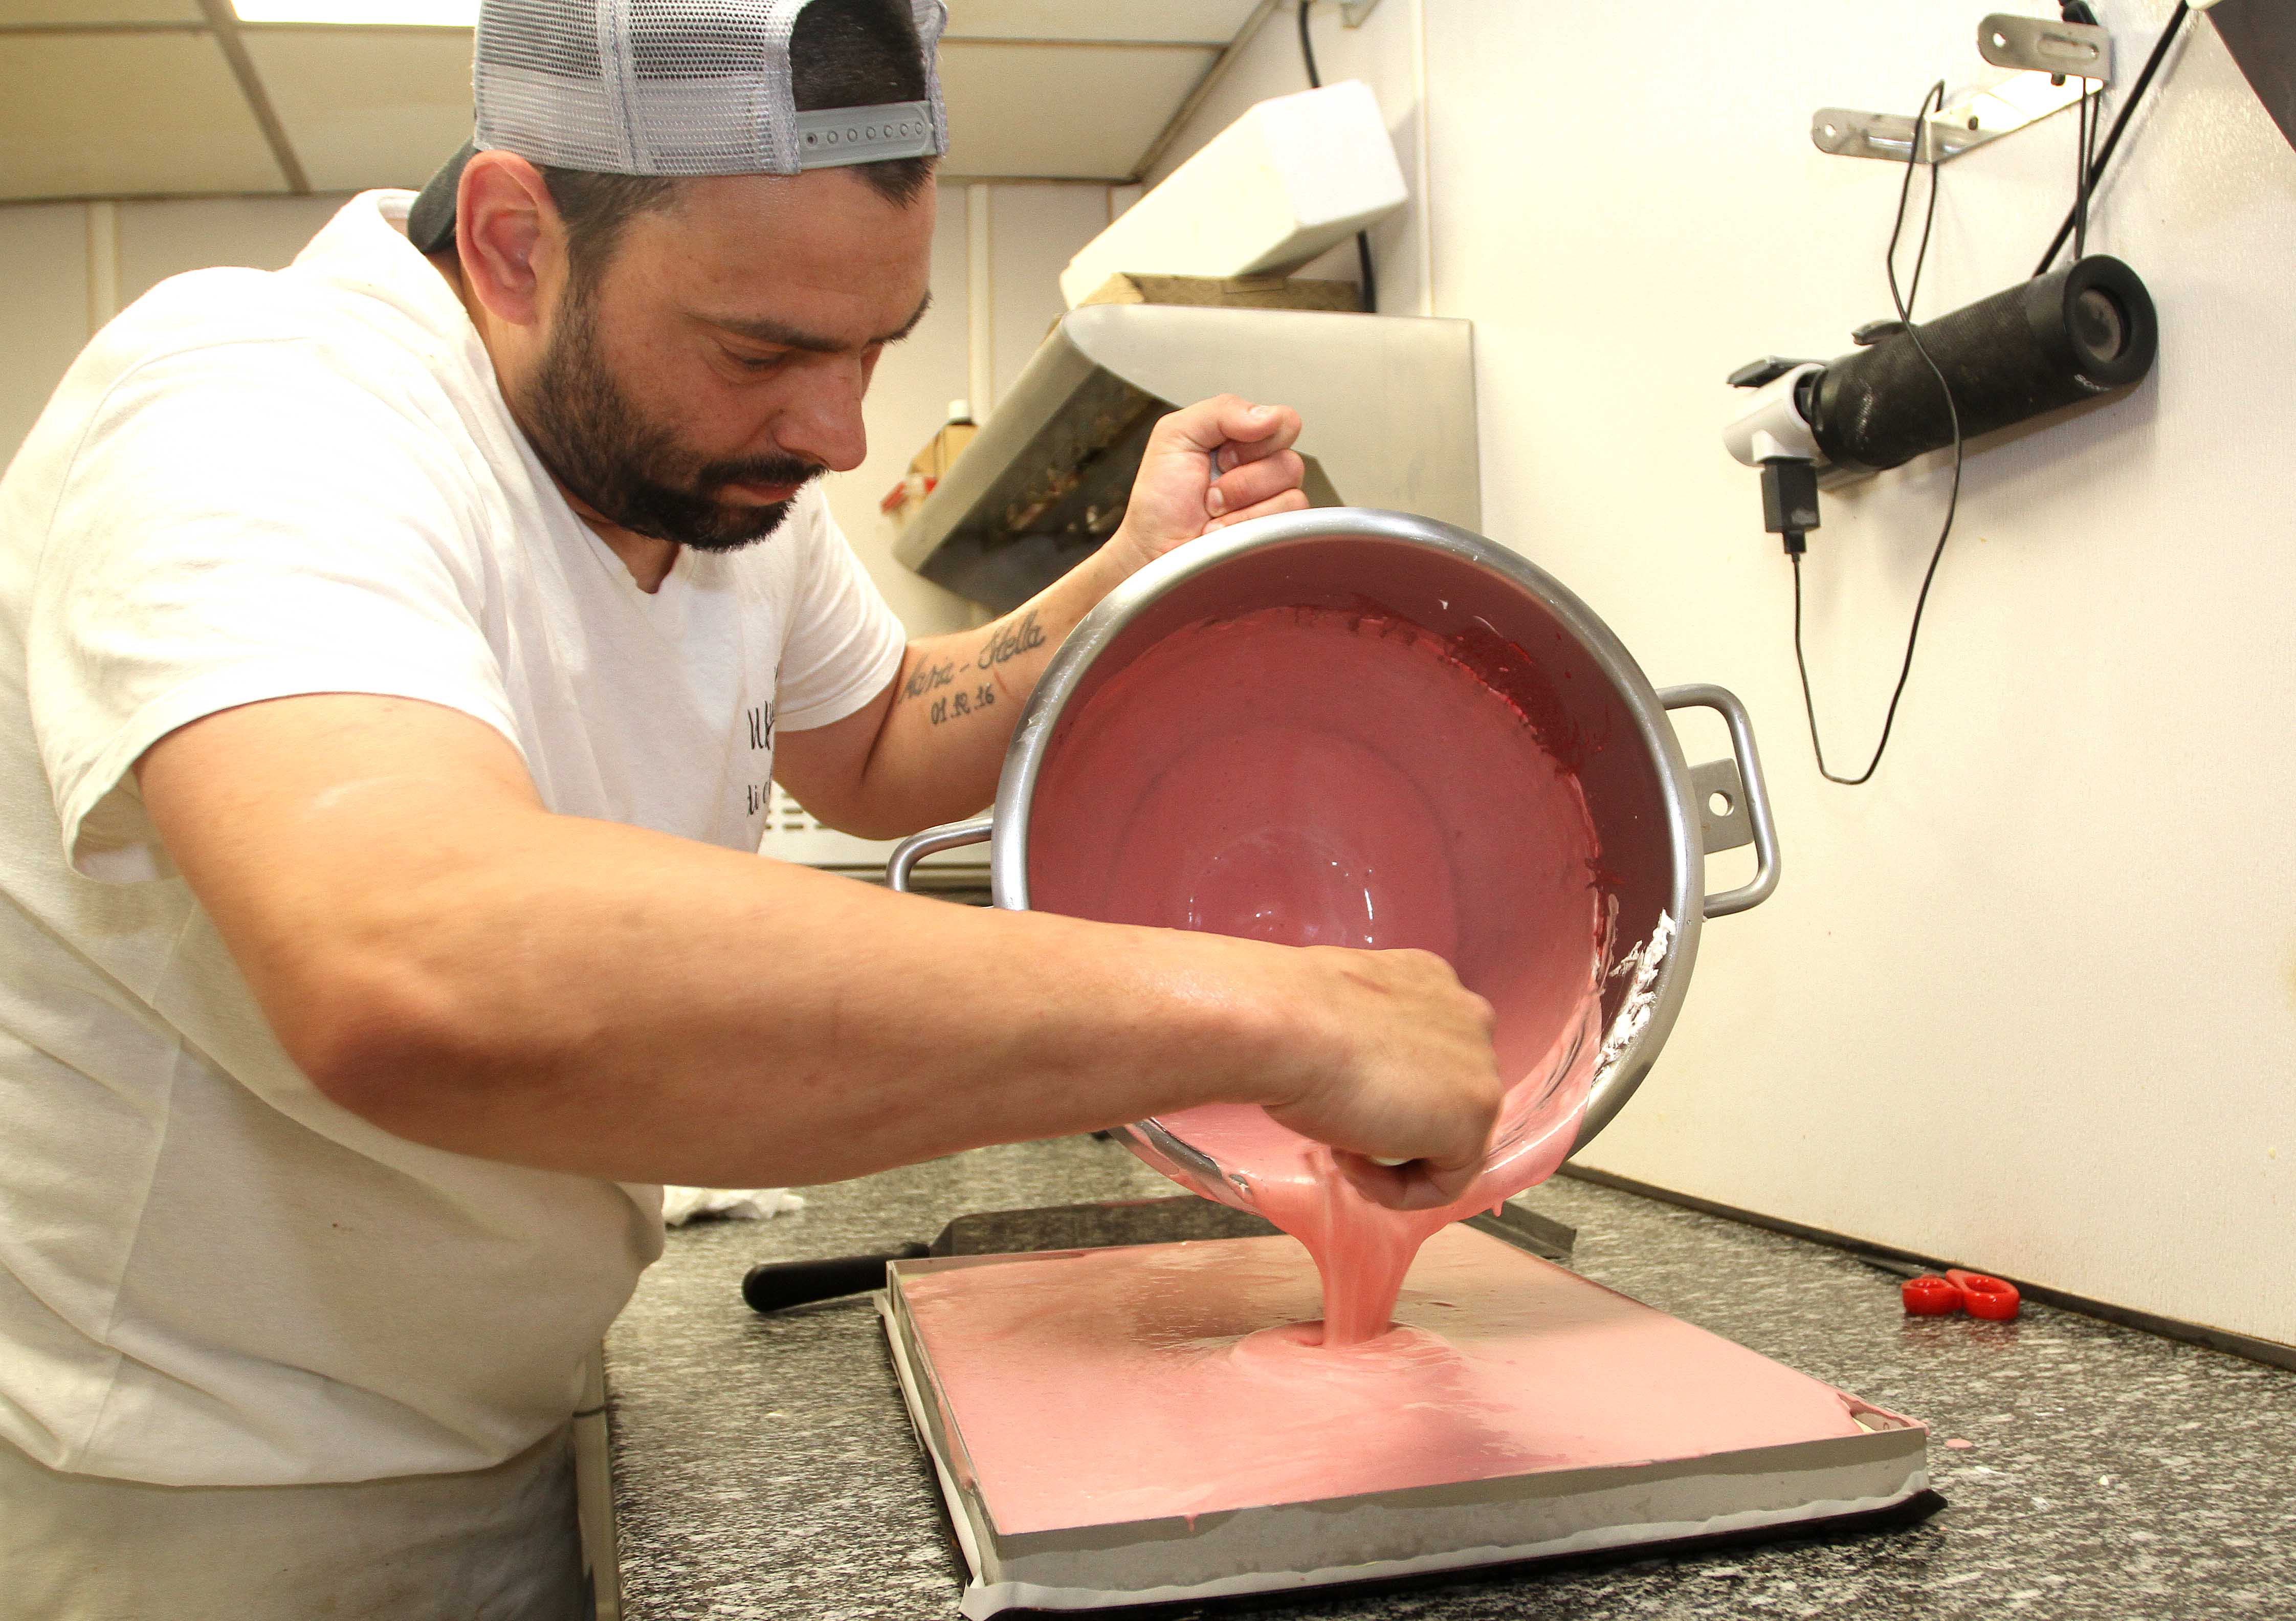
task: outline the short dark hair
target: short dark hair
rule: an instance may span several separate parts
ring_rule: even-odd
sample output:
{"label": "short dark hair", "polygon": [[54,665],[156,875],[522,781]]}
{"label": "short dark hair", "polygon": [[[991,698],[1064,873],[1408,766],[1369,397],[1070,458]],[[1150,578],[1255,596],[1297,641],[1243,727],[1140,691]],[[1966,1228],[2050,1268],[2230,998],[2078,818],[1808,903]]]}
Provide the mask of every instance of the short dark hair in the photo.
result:
{"label": "short dark hair", "polygon": [[[812,0],[799,15],[790,42],[793,103],[800,111],[925,99],[926,85],[920,42],[906,0]],[[644,212],[668,208],[676,197],[681,180],[672,177],[611,174],[537,165],[568,231],[571,275],[578,285],[588,285],[608,265],[628,220]],[[918,156],[853,165],[853,172],[887,201],[903,206],[916,201],[933,178],[934,159]]]}

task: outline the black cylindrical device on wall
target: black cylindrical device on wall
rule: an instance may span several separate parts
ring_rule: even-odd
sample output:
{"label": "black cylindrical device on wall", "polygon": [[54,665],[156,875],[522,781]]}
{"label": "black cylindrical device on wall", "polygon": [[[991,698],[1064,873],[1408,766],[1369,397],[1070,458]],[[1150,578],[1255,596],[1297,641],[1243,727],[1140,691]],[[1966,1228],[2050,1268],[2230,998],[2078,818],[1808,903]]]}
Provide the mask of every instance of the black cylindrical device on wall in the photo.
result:
{"label": "black cylindrical device on wall", "polygon": [[[2137,275],[2117,258],[2094,254],[1916,327],[1922,344],[1950,385],[1964,440],[2140,381],[2157,353],[2158,330],[2153,304]],[[1953,419],[1937,379],[1910,338],[1901,328],[1807,376],[1798,406],[1819,449],[1834,466],[1853,473],[1883,471],[1954,441]]]}

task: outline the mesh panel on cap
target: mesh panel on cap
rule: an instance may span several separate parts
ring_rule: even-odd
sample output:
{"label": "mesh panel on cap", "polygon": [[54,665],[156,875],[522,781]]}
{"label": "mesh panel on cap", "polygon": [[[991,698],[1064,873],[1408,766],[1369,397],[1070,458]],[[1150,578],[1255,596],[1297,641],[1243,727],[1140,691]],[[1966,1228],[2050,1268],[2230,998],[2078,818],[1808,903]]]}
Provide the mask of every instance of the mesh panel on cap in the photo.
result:
{"label": "mesh panel on cap", "polygon": [[[766,172],[793,175],[802,170],[788,57],[789,34],[808,0],[485,0],[477,30],[474,68],[479,147],[512,150],[538,163],[600,171],[672,176]],[[946,151],[946,128],[932,53],[946,20],[941,0],[908,0],[922,45],[935,152]]]}
{"label": "mesh panel on cap", "polygon": [[794,110],[776,119],[774,112],[790,105],[786,72],[772,77],[768,64],[776,58],[785,62],[788,31],[801,6],[729,3],[726,0],[621,0],[627,11],[629,47],[628,96],[636,134],[638,167],[650,173],[706,174],[783,169],[766,149],[766,133],[775,122],[791,123]]}
{"label": "mesh panel on cap", "polygon": [[601,60],[600,37],[611,30],[601,10],[611,12],[611,0],[488,0],[482,5],[473,48],[478,146],[513,151],[538,163],[604,172],[634,172],[627,120],[613,92],[619,87]]}
{"label": "mesh panel on cap", "polygon": [[921,44],[925,77],[925,102],[930,110],[933,128],[933,146],[936,153],[946,153],[948,143],[946,113],[938,70],[938,45],[947,21],[947,11],[943,0],[912,0],[913,21]]}

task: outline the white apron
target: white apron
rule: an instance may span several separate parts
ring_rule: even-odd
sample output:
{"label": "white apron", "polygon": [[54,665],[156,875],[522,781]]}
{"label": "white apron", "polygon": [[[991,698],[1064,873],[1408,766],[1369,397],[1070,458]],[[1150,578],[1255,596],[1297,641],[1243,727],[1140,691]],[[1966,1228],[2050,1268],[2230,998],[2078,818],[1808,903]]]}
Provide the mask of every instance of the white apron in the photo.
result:
{"label": "white apron", "polygon": [[0,1621],[592,1621],[580,1556],[571,1433],[566,1429],[485,1471],[301,1486],[170,1486],[52,1471],[0,1441]]}

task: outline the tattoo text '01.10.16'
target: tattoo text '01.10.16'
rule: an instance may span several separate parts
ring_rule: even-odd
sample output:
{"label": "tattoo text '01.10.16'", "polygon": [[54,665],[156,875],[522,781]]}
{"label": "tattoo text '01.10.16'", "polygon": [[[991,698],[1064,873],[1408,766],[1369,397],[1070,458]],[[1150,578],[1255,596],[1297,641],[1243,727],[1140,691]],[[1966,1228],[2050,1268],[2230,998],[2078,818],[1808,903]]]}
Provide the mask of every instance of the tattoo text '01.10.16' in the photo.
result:
{"label": "tattoo text '01.10.16'", "polygon": [[983,683],[968,691],[957,691],[933,700],[928,712],[929,724],[939,725],[952,719],[960,719],[971,713],[993,707],[996,700],[995,685]]}

